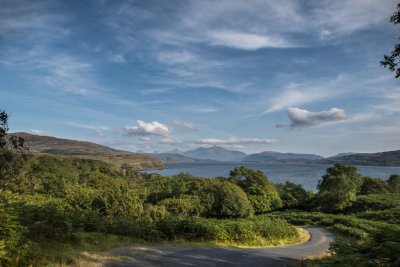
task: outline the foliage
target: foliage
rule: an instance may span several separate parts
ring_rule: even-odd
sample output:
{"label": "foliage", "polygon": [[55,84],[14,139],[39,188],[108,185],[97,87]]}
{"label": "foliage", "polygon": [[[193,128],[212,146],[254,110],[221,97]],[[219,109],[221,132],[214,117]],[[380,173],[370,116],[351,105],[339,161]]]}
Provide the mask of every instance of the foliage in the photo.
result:
{"label": "foliage", "polygon": [[400,175],[396,174],[394,174],[390,176],[388,180],[388,184],[393,193],[400,193]]}
{"label": "foliage", "polygon": [[347,165],[342,165],[337,163],[332,167],[328,168],[326,173],[318,183],[318,187],[319,191],[316,197],[316,208],[326,212],[339,212],[352,205],[351,204],[356,198],[362,183],[362,177],[357,173],[357,169],[355,166]]}
{"label": "foliage", "polygon": [[308,204],[308,203],[311,199],[313,197],[314,193],[310,191],[306,191],[301,185],[292,183],[292,182],[287,181],[283,184],[276,184],[281,199],[282,199],[284,207],[289,209],[296,208],[305,208]]}
{"label": "foliage", "polygon": [[357,212],[370,211],[376,211],[390,209],[400,207],[400,196],[397,194],[372,194],[368,195],[364,195],[358,196],[356,200],[348,210],[348,211],[353,213]]}
{"label": "foliage", "polygon": [[[400,63],[400,44],[395,44],[395,46],[393,50],[389,56],[385,55],[383,60],[379,63],[386,68],[387,66],[389,70],[396,72],[395,73],[395,78],[400,78],[400,69],[398,66]],[[391,16],[390,21],[391,22],[395,24],[399,24],[400,22],[400,2],[397,6],[397,11]]]}
{"label": "foliage", "polygon": [[268,179],[262,172],[258,170],[254,170],[241,166],[242,167],[237,167],[233,170],[230,173],[229,179],[239,185],[246,193],[253,207],[256,214],[260,214],[280,208],[284,205],[274,184],[268,180]]}
{"label": "foliage", "polygon": [[197,216],[195,217],[202,215],[204,211],[204,208],[199,197],[198,196],[190,195],[183,195],[178,198],[172,197],[174,198],[168,198],[163,200],[159,202],[159,205],[161,205],[165,207],[165,208],[171,215],[176,216]]}
{"label": "foliage", "polygon": [[216,180],[211,183],[207,184],[200,192],[200,197],[205,208],[205,214],[207,217],[228,218],[236,218],[247,217],[253,214],[253,208],[245,192],[241,188],[234,184],[226,181],[220,181]]}
{"label": "foliage", "polygon": [[0,110],[0,176],[0,193],[11,185],[16,182],[19,177],[19,175],[22,171],[26,157],[24,153],[24,139],[16,136],[10,135],[7,133],[9,129],[8,124],[8,114],[4,110]]}
{"label": "foliage", "polygon": [[388,185],[382,179],[376,178],[367,177],[363,177],[361,187],[359,192],[358,193],[359,195],[376,194],[385,194],[390,192],[390,189]]}

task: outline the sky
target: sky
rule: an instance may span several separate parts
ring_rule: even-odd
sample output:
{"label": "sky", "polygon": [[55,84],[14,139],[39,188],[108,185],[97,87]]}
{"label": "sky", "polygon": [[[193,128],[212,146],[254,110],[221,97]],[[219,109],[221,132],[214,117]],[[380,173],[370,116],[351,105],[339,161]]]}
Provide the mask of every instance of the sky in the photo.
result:
{"label": "sky", "polygon": [[390,17],[396,9],[397,0],[322,0],[318,1],[296,0],[213,0],[185,1],[181,0],[135,1],[79,0],[61,1],[0,0],[0,109],[9,112],[10,130],[94,142],[123,150],[152,152],[156,151],[185,150],[216,145],[249,153],[268,151],[312,153],[328,156],[343,152],[374,152],[400,149],[400,80],[379,64],[385,54],[389,54],[400,36],[400,27],[389,22]]}

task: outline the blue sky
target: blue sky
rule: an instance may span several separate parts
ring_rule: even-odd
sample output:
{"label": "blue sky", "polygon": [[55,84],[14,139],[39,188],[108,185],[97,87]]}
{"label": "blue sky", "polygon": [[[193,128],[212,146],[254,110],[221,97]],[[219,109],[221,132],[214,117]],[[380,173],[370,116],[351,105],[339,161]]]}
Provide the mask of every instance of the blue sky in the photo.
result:
{"label": "blue sky", "polygon": [[44,1],[0,0],[0,108],[9,112],[11,131],[20,131],[95,142],[124,150],[167,151],[176,148],[182,150],[217,145],[250,153],[268,150],[287,152],[317,153],[326,156],[341,152],[372,152],[400,149],[400,81],[393,78],[394,74],[379,66],[379,61],[392,50],[400,35],[399,28],[389,22],[389,18],[395,10],[396,0],[342,0],[338,1],[266,0],[239,1],[235,0],[203,1]]}

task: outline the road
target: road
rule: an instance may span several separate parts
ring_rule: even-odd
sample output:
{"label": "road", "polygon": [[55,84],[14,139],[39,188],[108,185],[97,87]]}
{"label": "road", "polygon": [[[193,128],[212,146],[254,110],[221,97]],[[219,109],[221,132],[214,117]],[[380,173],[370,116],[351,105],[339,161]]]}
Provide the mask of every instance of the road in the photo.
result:
{"label": "road", "polygon": [[296,245],[266,248],[220,248],[188,247],[167,245],[147,246],[138,245],[129,247],[115,249],[110,252],[115,255],[122,255],[127,256],[127,260],[113,265],[118,267],[139,266],[181,267],[186,266],[243,266],[252,267],[259,266],[278,267],[285,266],[295,259],[300,259],[309,256],[321,253],[328,250],[329,244],[333,239],[333,235],[329,232],[321,228],[315,227],[304,227],[310,232],[311,238],[308,242],[302,244]]}

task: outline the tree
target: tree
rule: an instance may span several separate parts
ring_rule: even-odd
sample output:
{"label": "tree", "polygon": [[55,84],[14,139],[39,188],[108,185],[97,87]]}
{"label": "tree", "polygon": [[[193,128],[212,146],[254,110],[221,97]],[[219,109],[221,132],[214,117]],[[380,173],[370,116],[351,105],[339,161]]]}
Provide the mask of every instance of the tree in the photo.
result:
{"label": "tree", "polygon": [[359,195],[378,194],[382,194],[389,193],[390,189],[386,183],[382,179],[376,178],[367,177],[363,177],[362,180],[362,184],[360,190]]}
{"label": "tree", "polygon": [[390,176],[388,180],[388,184],[393,193],[400,193],[400,175],[396,174],[394,174]]}
{"label": "tree", "polygon": [[240,218],[247,217],[253,214],[253,209],[251,204],[245,192],[240,187],[233,183],[226,181],[213,180],[203,188],[200,193],[200,198],[206,214],[205,215],[210,217],[227,218]]}
{"label": "tree", "polygon": [[0,110],[0,193],[9,186],[16,181],[22,169],[27,158],[24,152],[25,147],[24,144],[24,139],[20,137],[8,134],[9,127],[8,126],[8,120],[9,116],[4,110]]}
{"label": "tree", "polygon": [[285,184],[277,184],[277,188],[280,196],[283,202],[285,208],[292,208],[303,207],[307,205],[308,201],[312,198],[314,192],[310,191],[306,191],[300,184],[295,184],[291,182],[287,181],[286,180]]}
{"label": "tree", "polygon": [[258,170],[254,170],[247,168],[243,166],[240,166],[231,171],[229,179],[241,187],[246,193],[254,209],[255,213],[259,214],[264,213],[281,208],[283,204],[276,187],[273,183],[269,181],[267,177],[262,172]]}
{"label": "tree", "polygon": [[[395,71],[395,78],[400,78],[400,67],[398,67],[400,64],[400,44],[395,44],[395,46],[393,50],[389,56],[388,55],[384,55],[384,59],[379,63],[386,68],[387,66],[389,70],[394,71]],[[397,11],[391,16],[390,21],[391,22],[395,24],[400,24],[400,2],[397,6]]]}
{"label": "tree", "polygon": [[355,166],[338,164],[338,163],[332,167],[328,168],[326,173],[318,183],[317,187],[319,191],[316,197],[317,208],[325,212],[339,212],[348,207],[355,201],[358,193],[362,184],[362,179],[361,175],[357,173],[357,169]]}

